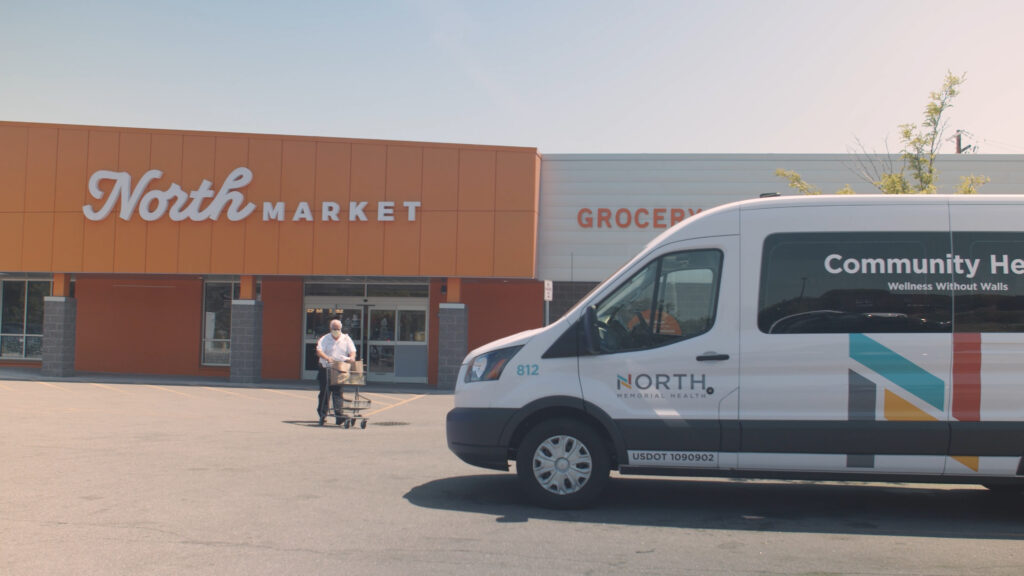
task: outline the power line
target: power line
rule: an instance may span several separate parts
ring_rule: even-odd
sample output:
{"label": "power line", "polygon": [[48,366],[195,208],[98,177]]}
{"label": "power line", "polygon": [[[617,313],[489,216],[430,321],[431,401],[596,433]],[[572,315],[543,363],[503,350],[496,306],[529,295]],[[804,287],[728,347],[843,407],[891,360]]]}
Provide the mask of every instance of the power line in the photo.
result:
{"label": "power line", "polygon": [[1024,153],[1024,145],[1011,144],[1009,143],[994,140],[981,138],[980,141],[986,144],[989,144],[1008,149],[1020,153]]}
{"label": "power line", "polygon": [[[1013,152],[1024,153],[1024,145],[1019,145],[983,138],[978,138],[973,134],[965,130],[957,130],[953,135],[946,139],[947,142],[955,142],[956,150],[956,154],[975,154],[979,152],[979,142],[1011,150]],[[974,144],[966,144],[962,143],[968,138],[972,140]]]}

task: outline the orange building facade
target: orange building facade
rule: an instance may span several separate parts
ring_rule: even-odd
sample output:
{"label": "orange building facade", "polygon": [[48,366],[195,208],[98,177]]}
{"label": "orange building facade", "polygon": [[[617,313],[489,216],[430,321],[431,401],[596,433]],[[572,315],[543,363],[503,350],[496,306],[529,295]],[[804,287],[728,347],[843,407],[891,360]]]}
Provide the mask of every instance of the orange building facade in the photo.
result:
{"label": "orange building facade", "polygon": [[540,158],[534,148],[481,146],[0,122],[0,351],[0,362],[40,364],[44,373],[111,372],[225,377],[237,381],[310,378],[315,371],[312,349],[330,318],[341,317],[368,367],[370,380],[414,382],[450,388],[453,364],[471,347],[542,323],[542,284],[535,279]]}

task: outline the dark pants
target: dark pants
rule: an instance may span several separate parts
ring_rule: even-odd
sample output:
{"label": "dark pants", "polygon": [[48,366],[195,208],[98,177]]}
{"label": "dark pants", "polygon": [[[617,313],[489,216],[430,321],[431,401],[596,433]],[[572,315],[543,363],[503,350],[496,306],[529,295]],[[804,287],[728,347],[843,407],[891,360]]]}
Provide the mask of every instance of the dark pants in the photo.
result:
{"label": "dark pants", "polygon": [[317,412],[321,421],[326,417],[328,409],[328,402],[329,398],[333,404],[336,421],[340,421],[341,415],[341,403],[340,386],[330,386],[328,380],[328,369],[319,365],[318,372],[319,390],[317,408]]}

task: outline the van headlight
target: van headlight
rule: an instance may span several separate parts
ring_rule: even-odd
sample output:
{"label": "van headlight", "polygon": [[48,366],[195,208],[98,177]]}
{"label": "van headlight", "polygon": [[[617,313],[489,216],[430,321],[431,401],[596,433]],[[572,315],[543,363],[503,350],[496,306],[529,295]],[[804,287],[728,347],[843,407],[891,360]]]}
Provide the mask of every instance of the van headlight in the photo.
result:
{"label": "van headlight", "polygon": [[513,356],[523,347],[520,345],[496,350],[482,354],[476,357],[471,361],[465,377],[465,382],[490,381],[499,379],[504,369]]}

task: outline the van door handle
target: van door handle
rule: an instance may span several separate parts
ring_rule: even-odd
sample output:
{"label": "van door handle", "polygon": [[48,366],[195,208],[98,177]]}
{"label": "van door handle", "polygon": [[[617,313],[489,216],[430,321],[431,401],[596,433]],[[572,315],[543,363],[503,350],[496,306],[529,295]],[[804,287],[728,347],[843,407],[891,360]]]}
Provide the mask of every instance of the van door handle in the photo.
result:
{"label": "van door handle", "polygon": [[718,361],[727,360],[731,357],[727,354],[706,353],[698,356],[696,358],[697,361]]}

